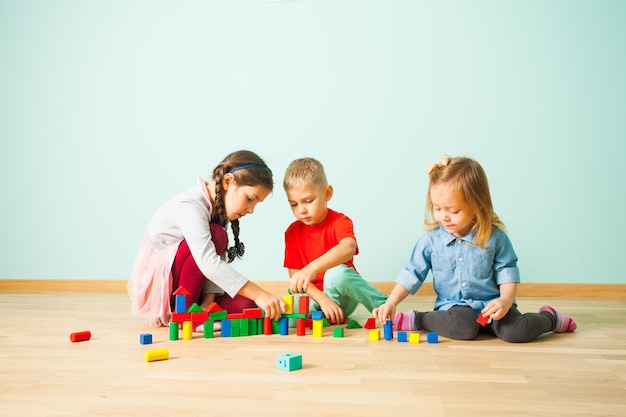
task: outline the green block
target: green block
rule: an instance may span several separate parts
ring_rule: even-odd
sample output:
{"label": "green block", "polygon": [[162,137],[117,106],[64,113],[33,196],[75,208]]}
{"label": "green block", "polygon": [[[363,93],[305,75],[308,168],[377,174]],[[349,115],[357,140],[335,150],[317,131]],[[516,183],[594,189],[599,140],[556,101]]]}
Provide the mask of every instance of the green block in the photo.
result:
{"label": "green block", "polygon": [[197,303],[193,303],[188,310],[187,313],[198,312],[202,312],[204,311]]}
{"label": "green block", "polygon": [[362,328],[362,326],[355,320],[351,320],[347,326],[346,327],[346,328],[351,329],[358,328]]}
{"label": "green block", "polygon": [[344,329],[341,327],[338,327],[334,328],[334,337],[338,338],[342,338],[344,334]]}
{"label": "green block", "polygon": [[240,320],[240,335],[243,336],[249,336],[250,334],[250,319],[245,318]]}
{"label": "green block", "polygon": [[227,311],[223,310],[221,311],[211,312],[209,316],[211,320],[222,320],[226,319],[227,315]]}
{"label": "green block", "polygon": [[214,332],[213,327],[214,321],[212,320],[208,320],[204,322],[204,338],[213,338],[214,336]]}

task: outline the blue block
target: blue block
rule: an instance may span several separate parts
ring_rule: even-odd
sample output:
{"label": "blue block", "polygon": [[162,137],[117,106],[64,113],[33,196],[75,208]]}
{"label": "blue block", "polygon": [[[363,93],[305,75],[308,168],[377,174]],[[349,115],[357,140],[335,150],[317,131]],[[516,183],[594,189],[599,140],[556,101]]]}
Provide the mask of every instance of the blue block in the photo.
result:
{"label": "blue block", "polygon": [[231,337],[231,320],[227,319],[221,321],[221,337]]}
{"label": "blue block", "polygon": [[430,343],[438,343],[438,333],[434,332],[428,332],[427,335],[427,342]]}
{"label": "blue block", "polygon": [[408,335],[406,331],[400,331],[398,332],[397,333],[397,338],[398,342],[408,342]]}
{"label": "blue block", "polygon": [[277,365],[278,369],[290,371],[297,370],[302,368],[302,356],[299,354],[286,353],[278,356]]}
{"label": "blue block", "polygon": [[310,317],[314,320],[322,320],[324,316],[322,311],[313,311],[312,313],[312,317]]}
{"label": "blue block", "polygon": [[387,321],[384,325],[383,329],[384,333],[384,339],[387,340],[392,340],[393,338],[393,331],[392,322],[391,320],[387,320]]}
{"label": "blue block", "polygon": [[280,335],[288,335],[289,333],[289,328],[288,330],[289,324],[289,319],[285,317],[282,317],[280,320],[280,325],[279,329]]}
{"label": "blue block", "polygon": [[152,344],[152,334],[141,334],[140,337],[140,344],[144,345],[147,344]]}
{"label": "blue block", "polygon": [[178,313],[186,313],[186,295],[184,294],[177,294],[175,298],[175,312]]}

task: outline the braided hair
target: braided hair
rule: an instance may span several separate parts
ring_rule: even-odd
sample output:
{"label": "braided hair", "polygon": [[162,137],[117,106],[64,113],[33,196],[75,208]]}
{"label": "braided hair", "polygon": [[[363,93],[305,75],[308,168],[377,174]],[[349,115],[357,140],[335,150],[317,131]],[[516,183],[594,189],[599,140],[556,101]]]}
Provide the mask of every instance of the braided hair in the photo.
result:
{"label": "braided hair", "polygon": [[[242,186],[261,186],[273,191],[273,177],[272,172],[261,158],[253,152],[245,150],[239,150],[231,153],[224,158],[213,170],[212,178],[215,184],[215,202],[213,210],[213,215],[219,224],[224,226],[228,224],[227,214],[224,199],[224,190],[222,184],[222,180],[226,174],[231,173],[234,177],[236,183]],[[227,262],[230,263],[236,258],[241,258],[245,252],[245,247],[239,238],[240,229],[239,220],[235,219],[230,222],[234,240],[234,245],[226,250]]]}

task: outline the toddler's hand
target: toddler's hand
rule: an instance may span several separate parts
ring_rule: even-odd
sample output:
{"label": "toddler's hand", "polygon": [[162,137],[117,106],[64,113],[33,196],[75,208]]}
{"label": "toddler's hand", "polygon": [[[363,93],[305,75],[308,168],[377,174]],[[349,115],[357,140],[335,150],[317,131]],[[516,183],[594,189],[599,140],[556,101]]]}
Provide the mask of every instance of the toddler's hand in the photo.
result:
{"label": "toddler's hand", "polygon": [[395,315],[396,309],[396,305],[392,304],[393,303],[386,302],[372,311],[373,317],[377,320],[383,325],[389,320],[393,320]]}
{"label": "toddler's hand", "polygon": [[508,312],[512,306],[512,302],[508,300],[501,298],[492,301],[481,311],[481,315],[492,318],[494,320],[499,320],[503,318]]}

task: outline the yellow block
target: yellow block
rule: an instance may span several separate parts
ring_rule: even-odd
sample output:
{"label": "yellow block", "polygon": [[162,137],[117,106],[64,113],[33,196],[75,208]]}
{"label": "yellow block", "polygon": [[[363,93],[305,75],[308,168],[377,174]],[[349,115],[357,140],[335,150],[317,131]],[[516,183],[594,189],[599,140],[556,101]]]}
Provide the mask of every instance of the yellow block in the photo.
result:
{"label": "yellow block", "polygon": [[147,350],[145,353],[145,358],[146,362],[164,360],[168,359],[169,355],[169,352],[167,348],[163,348],[159,349]]}
{"label": "yellow block", "polygon": [[190,321],[187,321],[183,322],[183,340],[190,340],[193,338],[192,331],[192,322]]}
{"label": "yellow block", "polygon": [[418,333],[410,333],[409,336],[409,343],[419,344],[420,342],[420,334]]}
{"label": "yellow block", "polygon": [[380,340],[380,329],[370,329],[369,332],[369,340],[376,341]]}
{"label": "yellow block", "polygon": [[323,321],[321,320],[313,320],[312,323],[312,335],[315,337],[323,337]]}
{"label": "yellow block", "polygon": [[292,295],[285,295],[284,297],[283,295],[283,299],[287,305],[284,314],[293,314],[294,312],[294,296]]}

